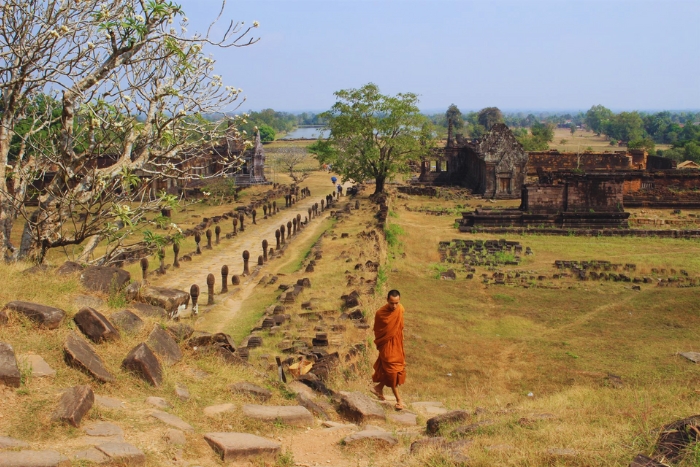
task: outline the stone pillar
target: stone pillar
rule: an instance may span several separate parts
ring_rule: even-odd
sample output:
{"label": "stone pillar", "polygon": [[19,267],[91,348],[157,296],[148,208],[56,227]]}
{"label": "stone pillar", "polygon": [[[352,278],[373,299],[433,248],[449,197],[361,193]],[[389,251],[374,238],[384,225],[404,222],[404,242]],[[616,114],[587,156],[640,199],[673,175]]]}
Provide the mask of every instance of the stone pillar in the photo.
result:
{"label": "stone pillar", "polygon": [[212,248],[212,233],[211,229],[207,229],[205,233],[207,238],[207,244],[205,248],[211,250]]}
{"label": "stone pillar", "polygon": [[240,285],[240,277],[237,275],[232,275],[232,285]]}
{"label": "stone pillar", "polygon": [[206,280],[208,288],[208,298],[207,305],[213,305],[214,303],[214,291],[215,279],[214,275],[210,273],[208,275]]}
{"label": "stone pillar", "polygon": [[282,226],[281,224],[279,231],[280,229],[281,239],[281,244],[284,245],[285,243],[285,228],[284,223]]}
{"label": "stone pillar", "polygon": [[325,211],[324,210],[324,207],[325,201],[323,200],[322,199],[320,203],[321,207],[321,212]]}
{"label": "stone pillar", "polygon": [[297,222],[296,217],[292,219],[292,231],[294,236],[296,236],[297,232]]}
{"label": "stone pillar", "polygon": [[275,232],[276,242],[276,249],[278,249],[279,251],[280,245],[280,238],[281,234],[279,229],[278,228]]}
{"label": "stone pillar", "polygon": [[263,207],[264,219],[267,219],[267,213],[268,209],[266,204],[263,204]]}
{"label": "stone pillar", "polygon": [[292,232],[292,223],[293,222],[289,221],[287,223],[287,239],[290,240],[291,240]]}
{"label": "stone pillar", "polygon": [[217,225],[215,228],[215,235],[216,239],[215,241],[216,245],[220,245],[220,241],[221,227]]}
{"label": "stone pillar", "polygon": [[267,250],[268,248],[268,242],[265,238],[262,242],[263,258],[264,262],[267,262],[268,260]]}
{"label": "stone pillar", "polygon": [[161,274],[162,275],[166,273],[165,264],[164,265],[165,257],[165,251],[164,247],[160,247],[158,252],[159,262],[160,263],[159,274]]}
{"label": "stone pillar", "polygon": [[149,262],[147,258],[141,258],[140,262],[140,266],[142,271],[142,279],[144,284],[146,284],[147,280],[148,270],[149,266]]}
{"label": "stone pillar", "polygon": [[308,213],[308,218],[311,219],[312,217],[312,209],[310,208],[309,207],[307,211]]}
{"label": "stone pillar", "polygon": [[274,214],[272,205],[273,204],[268,202],[267,207],[268,211],[268,215],[271,216]]}
{"label": "stone pillar", "polygon": [[223,265],[221,269],[222,283],[222,287],[221,292],[222,294],[228,292],[228,281],[229,269],[227,265]]}
{"label": "stone pillar", "polygon": [[301,230],[302,225],[301,222],[301,215],[299,214],[298,213],[296,217],[297,223],[297,230]]}
{"label": "stone pillar", "polygon": [[194,237],[196,245],[196,250],[195,254],[199,255],[202,253],[200,247],[201,238],[201,234],[197,231],[196,233],[195,231]]}
{"label": "stone pillar", "polygon": [[242,254],[244,265],[243,275],[246,276],[250,275],[249,268],[249,261],[250,255],[248,251],[244,250]]}
{"label": "stone pillar", "polygon": [[175,268],[179,268],[180,266],[179,259],[179,255],[180,247],[178,243],[174,243],[173,246],[174,259],[173,266]]}
{"label": "stone pillar", "polygon": [[258,258],[258,266],[263,266],[264,262],[263,256],[261,254]]}
{"label": "stone pillar", "polygon": [[268,257],[271,260],[274,256],[274,250],[275,252],[274,248],[269,248]]}
{"label": "stone pillar", "polygon": [[200,293],[199,285],[193,284],[190,289],[190,294],[192,301],[192,310],[194,314],[198,314],[198,300]]}
{"label": "stone pillar", "polygon": [[253,209],[251,213],[252,217],[252,222],[255,226],[256,224],[256,217],[257,213],[256,209]]}
{"label": "stone pillar", "polygon": [[278,212],[277,209],[277,205],[276,201],[273,201],[272,204],[272,209],[271,213],[274,214],[276,214]]}
{"label": "stone pillar", "polygon": [[232,220],[233,228],[233,234],[236,235],[237,233],[237,229],[238,219],[236,215],[235,214]]}
{"label": "stone pillar", "polygon": [[360,202],[361,201],[357,200],[355,202],[355,208],[356,210],[360,209]]}
{"label": "stone pillar", "polygon": [[244,215],[245,214],[241,213],[239,215],[240,230],[242,233],[245,229],[244,228]]}

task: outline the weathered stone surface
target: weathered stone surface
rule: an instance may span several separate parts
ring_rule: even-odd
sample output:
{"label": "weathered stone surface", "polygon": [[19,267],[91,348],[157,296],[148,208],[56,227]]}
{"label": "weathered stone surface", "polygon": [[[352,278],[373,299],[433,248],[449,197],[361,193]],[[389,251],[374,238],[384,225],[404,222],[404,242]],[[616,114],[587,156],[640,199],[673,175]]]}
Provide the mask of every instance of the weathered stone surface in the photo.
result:
{"label": "weathered stone surface", "polygon": [[92,308],[87,307],[82,309],[74,316],[73,320],[81,331],[91,340],[96,343],[107,341],[117,340],[120,336],[118,331],[106,317],[99,312]]}
{"label": "weathered stone surface", "polygon": [[72,459],[78,461],[84,461],[92,463],[99,464],[107,463],[109,459],[105,454],[98,450],[94,447],[73,453],[71,456]]}
{"label": "weathered stone surface", "polygon": [[130,301],[138,301],[140,298],[140,294],[142,285],[142,281],[133,281],[125,288],[124,292],[127,300]]}
{"label": "weathered stone surface", "polygon": [[248,382],[239,382],[230,385],[229,390],[233,393],[242,394],[250,396],[264,402],[268,401],[271,398],[272,394],[269,390]]}
{"label": "weathered stone surface", "polygon": [[144,465],[146,460],[145,455],[141,450],[130,444],[121,442],[108,442],[96,446],[96,449],[100,451],[108,457],[110,462],[121,465],[134,466]]}
{"label": "weathered stone surface", "polygon": [[114,381],[114,377],[106,368],[104,363],[92,347],[75,332],[71,332],[67,337],[64,347],[64,356],[67,364],[86,372],[96,379],[101,382],[110,382]]}
{"label": "weathered stone surface", "polygon": [[86,288],[90,290],[106,293],[120,290],[129,284],[131,278],[130,273],[120,268],[105,266],[89,266],[81,273],[81,281]]}
{"label": "weathered stone surface", "polygon": [[176,310],[181,305],[188,306],[190,297],[189,293],[180,290],[160,287],[148,287],[141,287],[141,299],[148,304],[160,307],[171,313]]}
{"label": "weathered stone surface", "polygon": [[128,333],[135,333],[139,331],[143,327],[144,323],[142,319],[138,316],[132,312],[128,310],[123,310],[118,312],[114,313],[110,316],[112,322],[117,326],[124,331]]}
{"label": "weathered stone surface", "polygon": [[303,392],[298,392],[296,395],[296,399],[299,404],[307,409],[315,415],[320,418],[326,420],[330,418],[327,411],[314,397],[310,397],[307,393]]}
{"label": "weathered stone surface", "polygon": [[177,342],[181,342],[190,338],[194,332],[194,329],[190,326],[183,323],[179,323],[168,327],[166,329]]}
{"label": "weathered stone surface", "polygon": [[176,395],[180,400],[185,401],[189,400],[190,398],[190,394],[188,388],[184,385],[180,383],[179,382],[176,386],[175,391]]}
{"label": "weathered stone surface", "polygon": [[103,309],[106,305],[105,301],[98,297],[90,295],[78,295],[72,299],[72,303],[76,308],[80,309],[88,307],[96,309]]}
{"label": "weathered stone surface", "polygon": [[94,394],[92,390],[88,385],[71,387],[65,391],[62,396],[58,406],[52,416],[52,420],[65,422],[75,427],[79,427],[81,421],[85,414],[91,409],[94,402]]}
{"label": "weathered stone surface", "polygon": [[259,405],[247,404],[242,406],[242,413],[247,417],[262,421],[271,422],[280,421],[286,424],[296,426],[312,426],[314,421],[313,416],[307,409],[301,406],[265,406]]}
{"label": "weathered stone surface", "polygon": [[222,433],[208,433],[204,435],[204,439],[221,458],[224,462],[244,460],[250,458],[266,457],[273,460],[281,451],[281,444],[262,437],[245,433],[224,432]]}
{"label": "weathered stone surface", "polygon": [[61,323],[66,314],[63,310],[56,308],[30,302],[18,301],[11,301],[5,305],[5,310],[10,310],[22,314],[32,321],[36,323],[41,327],[48,329],[55,329],[60,326]]}
{"label": "weathered stone surface", "polygon": [[235,409],[235,405],[230,403],[225,403],[227,404],[223,404],[208,406],[203,409],[204,415],[211,417],[215,417],[221,414],[234,411]]}
{"label": "weathered stone surface", "polygon": [[83,430],[87,435],[92,436],[100,437],[117,436],[123,436],[124,432],[119,426],[113,423],[107,422],[95,422],[83,428]]}
{"label": "weathered stone surface", "polygon": [[700,352],[683,352],[685,353],[680,353],[681,356],[695,363],[700,363]]}
{"label": "weathered stone surface", "polygon": [[389,433],[387,431],[370,429],[372,430],[365,430],[349,435],[343,439],[344,443],[348,445],[359,442],[368,440],[377,441],[387,445],[396,445],[399,441]]}
{"label": "weathered stone surface", "polygon": [[168,332],[167,332],[158,326],[156,326],[150,334],[147,341],[148,344],[158,356],[160,356],[166,365],[170,366],[181,360],[183,356],[181,351],[178,345]]}
{"label": "weathered stone surface", "polygon": [[20,387],[21,383],[21,376],[14,351],[11,345],[6,343],[0,342],[0,383],[6,386],[13,387]]}
{"label": "weathered stone surface", "polygon": [[155,407],[166,409],[172,408],[172,406],[168,401],[163,398],[159,397],[151,396],[146,399],[146,403]]}
{"label": "weathered stone surface", "polygon": [[147,382],[157,387],[162,383],[162,369],[155,355],[149,347],[145,343],[141,343],[131,350],[122,363],[122,367],[133,372]]}
{"label": "weathered stone surface", "polygon": [[696,415],[670,423],[661,427],[655,450],[658,455],[669,461],[674,462],[680,460],[687,449],[700,441],[700,415]]}
{"label": "weathered stone surface", "polygon": [[42,357],[38,355],[33,354],[21,355],[23,356],[18,357],[18,361],[27,366],[31,368],[32,373],[32,377],[55,377],[56,371],[50,367]]}
{"label": "weathered stone surface", "polygon": [[167,316],[167,312],[164,308],[156,306],[143,303],[134,303],[129,306],[130,310],[132,310],[141,315],[146,317],[163,318]]}
{"label": "weathered stone surface", "polygon": [[442,402],[436,401],[422,401],[420,402],[415,402],[411,403],[411,407],[424,413],[428,415],[438,415],[443,414],[449,411],[444,407]]}
{"label": "weathered stone surface", "polygon": [[126,404],[124,402],[114,398],[99,395],[95,394],[95,403],[100,407],[110,409],[122,409],[126,408]]}
{"label": "weathered stone surface", "polygon": [[71,261],[66,261],[60,266],[56,269],[55,274],[62,276],[74,274],[78,272],[82,272],[84,268],[78,263]]}
{"label": "weathered stone surface", "polygon": [[398,424],[408,426],[415,426],[417,423],[417,418],[416,414],[404,411],[404,412],[396,414],[390,414],[388,417],[389,421]]}
{"label": "weathered stone surface", "polygon": [[194,432],[194,428],[180,418],[172,414],[157,410],[151,411],[151,416],[175,428],[190,432]]}
{"label": "weathered stone surface", "polygon": [[340,403],[337,409],[339,414],[349,420],[359,424],[371,422],[372,420],[385,421],[385,415],[381,406],[367,395],[357,392],[344,392],[340,391]]}
{"label": "weathered stone surface", "polygon": [[70,460],[56,451],[50,450],[42,451],[25,450],[19,451],[0,452],[0,467],[70,467]]}
{"label": "weathered stone surface", "polygon": [[186,443],[186,438],[184,432],[180,430],[172,428],[174,429],[168,429],[165,434],[164,438],[167,444],[173,445],[184,446]]}
{"label": "weathered stone surface", "polygon": [[436,416],[428,420],[426,431],[430,434],[436,434],[443,426],[464,421],[470,418],[471,414],[469,412],[462,410],[457,410]]}
{"label": "weathered stone surface", "polygon": [[29,447],[29,444],[23,441],[9,437],[4,436],[0,436],[0,449],[12,448],[16,448]]}

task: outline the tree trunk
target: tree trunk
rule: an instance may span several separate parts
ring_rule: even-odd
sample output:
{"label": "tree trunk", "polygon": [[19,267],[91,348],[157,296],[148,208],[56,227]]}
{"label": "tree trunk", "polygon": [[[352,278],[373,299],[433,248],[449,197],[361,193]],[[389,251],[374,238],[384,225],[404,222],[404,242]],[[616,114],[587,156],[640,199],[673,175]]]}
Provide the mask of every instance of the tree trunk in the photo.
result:
{"label": "tree trunk", "polygon": [[77,262],[82,263],[88,263],[91,256],[98,245],[102,239],[102,235],[94,235],[88,239],[87,243],[79,257],[77,258]]}
{"label": "tree trunk", "polygon": [[11,233],[14,216],[13,207],[9,196],[7,183],[5,175],[12,134],[10,125],[13,123],[7,118],[3,118],[0,122],[0,259],[4,259],[8,252],[12,252],[14,249],[11,243]]}
{"label": "tree trunk", "polygon": [[382,176],[375,177],[375,190],[374,194],[376,194],[383,193],[386,179],[386,175],[382,175]]}

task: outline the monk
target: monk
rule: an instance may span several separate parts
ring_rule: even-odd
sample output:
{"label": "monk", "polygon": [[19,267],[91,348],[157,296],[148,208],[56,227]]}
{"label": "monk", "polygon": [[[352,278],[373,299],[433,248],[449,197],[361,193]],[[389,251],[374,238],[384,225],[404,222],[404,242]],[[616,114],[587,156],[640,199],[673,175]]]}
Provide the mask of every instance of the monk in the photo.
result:
{"label": "monk", "polygon": [[383,390],[385,386],[390,387],[397,401],[395,407],[398,411],[404,409],[404,405],[398,390],[398,386],[404,384],[406,376],[405,365],[405,356],[403,342],[404,314],[404,308],[400,303],[400,292],[392,289],[387,295],[387,304],[376,311],[374,324],[375,344],[379,352],[378,358],[374,365],[373,382],[378,383],[371,391],[381,400],[385,400]]}

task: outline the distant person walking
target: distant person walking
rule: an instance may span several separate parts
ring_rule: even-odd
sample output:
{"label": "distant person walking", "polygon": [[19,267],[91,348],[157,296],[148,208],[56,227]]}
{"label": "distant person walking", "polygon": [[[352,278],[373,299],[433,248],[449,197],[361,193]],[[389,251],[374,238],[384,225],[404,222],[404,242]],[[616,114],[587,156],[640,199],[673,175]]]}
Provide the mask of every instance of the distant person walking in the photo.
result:
{"label": "distant person walking", "polygon": [[404,405],[398,390],[398,386],[404,384],[406,376],[405,365],[405,357],[403,341],[404,315],[404,308],[400,303],[400,294],[398,290],[391,290],[387,296],[387,304],[376,311],[374,325],[375,345],[380,353],[374,365],[373,382],[379,383],[370,390],[381,400],[385,400],[383,393],[384,386],[390,387],[397,401],[395,405],[396,410],[404,410]]}
{"label": "distant person walking", "polygon": [[343,192],[343,188],[341,184],[337,184],[337,191],[340,196],[342,196]]}

